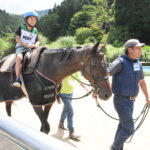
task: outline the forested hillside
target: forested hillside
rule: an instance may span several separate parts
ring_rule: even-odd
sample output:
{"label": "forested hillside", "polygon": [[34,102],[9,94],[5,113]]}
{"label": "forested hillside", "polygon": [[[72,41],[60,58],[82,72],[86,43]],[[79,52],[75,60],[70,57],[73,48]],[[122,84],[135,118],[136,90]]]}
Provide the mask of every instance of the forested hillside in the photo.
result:
{"label": "forested hillside", "polygon": [[[64,0],[59,6],[55,5],[53,9],[49,9],[49,10],[48,14],[41,17],[38,23],[37,27],[42,34],[47,37],[51,41],[55,41],[58,37],[67,35],[74,36],[78,43],[82,44],[86,41],[94,41],[98,40],[100,41],[109,43],[118,46],[122,45],[127,39],[132,38],[137,38],[141,41],[147,43],[145,44],[150,44],[150,27],[149,29],[150,23],[150,0],[91,0]],[[20,16],[9,14],[4,11],[0,10],[0,36],[2,36],[6,33],[14,33],[19,24],[23,22],[22,16]],[[48,10],[45,10],[44,13],[47,12]]]}
{"label": "forested hillside", "polygon": [[38,12],[39,17],[43,17],[43,16],[47,15],[50,10],[51,9],[48,9],[44,10],[39,10],[41,11],[36,10],[37,14]]}
{"label": "forested hillside", "polygon": [[137,38],[146,43],[146,44],[150,44],[150,0],[116,0],[114,4],[114,21],[110,35],[111,43],[115,41],[117,43],[121,41],[123,41],[129,38]]}
{"label": "forested hillside", "polygon": [[[98,40],[103,40],[101,39],[107,40],[107,42],[116,45],[114,46],[119,46],[123,44],[128,38],[137,38],[146,43],[150,45],[150,27],[149,29],[150,23],[150,0],[111,0],[64,0],[60,6],[57,6],[52,9],[47,16],[45,16],[40,20],[39,24],[39,28],[41,32],[51,40],[55,40],[58,36],[69,35],[73,35],[77,32],[85,31],[88,35]],[[85,37],[88,36],[84,33]],[[78,29],[82,27],[84,29]]]}
{"label": "forested hillside", "polygon": [[0,36],[1,36],[5,33],[11,33],[15,31],[17,29],[18,25],[20,25],[23,21],[22,17],[18,15],[14,15],[4,12],[6,11],[0,10]]}
{"label": "forested hillside", "polygon": [[75,13],[81,10],[84,4],[91,4],[91,0],[64,0],[61,4],[60,6],[54,6],[54,8],[50,10],[48,15],[45,16],[40,19],[38,27],[41,32],[51,40],[55,40],[57,37],[61,35],[62,36],[68,34],[68,30],[71,19]]}

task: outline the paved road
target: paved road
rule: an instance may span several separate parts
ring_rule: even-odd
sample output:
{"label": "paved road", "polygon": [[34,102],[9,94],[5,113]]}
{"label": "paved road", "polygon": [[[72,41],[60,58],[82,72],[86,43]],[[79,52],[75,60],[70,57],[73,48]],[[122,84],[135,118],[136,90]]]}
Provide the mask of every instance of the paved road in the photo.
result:
{"label": "paved road", "polygon": [[[48,120],[51,125],[51,132],[48,134],[69,144],[82,150],[109,150],[111,144],[113,140],[117,125],[118,121],[113,120],[108,117],[97,107],[93,98],[90,96],[81,100],[77,100],[73,101],[74,111],[74,116],[75,114],[74,120],[75,128],[76,132],[81,135],[81,142],[76,142],[68,139],[68,131],[63,131],[57,128],[63,104],[59,104],[55,103],[53,107],[49,116]],[[35,129],[39,130],[40,126],[40,123],[31,106],[27,99],[21,99],[23,100],[16,101],[12,109],[12,116],[14,119],[26,124],[34,128]],[[150,113],[149,113],[144,123],[140,129],[136,133],[133,138],[132,142],[128,144],[125,144],[125,150],[150,150],[150,134],[149,130],[150,122]],[[134,117],[138,116],[142,109],[145,103],[144,97],[141,91],[140,91],[139,95],[135,103],[134,113]],[[113,116],[118,117],[113,107],[112,98],[105,102],[99,101],[101,105],[107,112]],[[81,87],[78,86],[75,91],[74,96],[78,96],[83,95],[84,91]],[[11,150],[13,149],[4,148],[2,142],[4,139],[0,135],[0,150]],[[5,114],[5,105],[2,103],[0,106],[0,112]],[[150,90],[150,77],[146,77],[146,81],[148,86]]]}
{"label": "paved road", "polygon": [[21,150],[20,147],[19,147],[6,137],[4,135],[0,133],[0,150]]}

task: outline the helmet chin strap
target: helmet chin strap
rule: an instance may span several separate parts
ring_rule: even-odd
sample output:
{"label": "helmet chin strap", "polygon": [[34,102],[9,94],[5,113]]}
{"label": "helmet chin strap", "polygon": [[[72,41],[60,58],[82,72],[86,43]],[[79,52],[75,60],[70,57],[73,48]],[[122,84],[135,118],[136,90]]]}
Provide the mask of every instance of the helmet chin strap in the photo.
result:
{"label": "helmet chin strap", "polygon": [[34,26],[30,25],[26,20],[27,25],[31,27],[32,28],[34,28]]}

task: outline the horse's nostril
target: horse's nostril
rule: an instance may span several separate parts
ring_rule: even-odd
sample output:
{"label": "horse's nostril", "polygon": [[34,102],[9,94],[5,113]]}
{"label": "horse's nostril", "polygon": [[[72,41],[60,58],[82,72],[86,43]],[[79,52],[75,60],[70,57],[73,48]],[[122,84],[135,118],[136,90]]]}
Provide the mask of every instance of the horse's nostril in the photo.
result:
{"label": "horse's nostril", "polygon": [[109,99],[107,98],[109,98],[107,93],[106,95],[105,93],[105,98]]}

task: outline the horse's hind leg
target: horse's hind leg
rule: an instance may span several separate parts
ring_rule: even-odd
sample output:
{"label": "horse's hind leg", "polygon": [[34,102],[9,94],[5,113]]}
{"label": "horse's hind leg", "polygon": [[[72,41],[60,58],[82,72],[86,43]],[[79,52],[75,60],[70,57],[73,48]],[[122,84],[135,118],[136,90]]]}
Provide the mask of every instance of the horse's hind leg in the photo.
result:
{"label": "horse's hind leg", "polygon": [[5,104],[6,108],[6,111],[8,116],[11,116],[11,108],[13,101],[7,101],[5,102],[6,106]]}
{"label": "horse's hind leg", "polygon": [[38,116],[41,122],[41,131],[48,134],[50,130],[50,127],[48,121],[47,123],[47,119],[44,112],[42,108],[42,106],[35,107],[33,106],[35,112]]}

